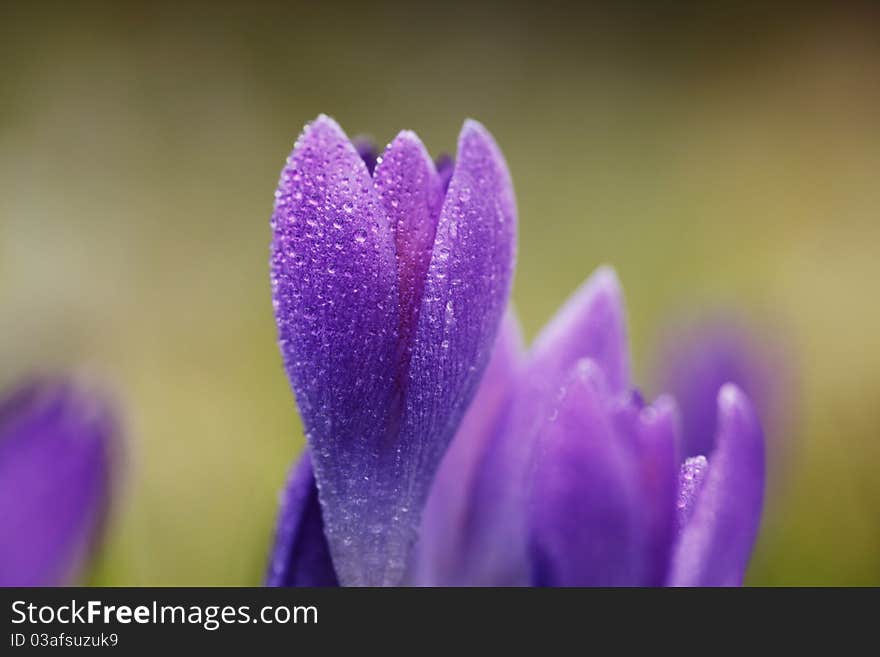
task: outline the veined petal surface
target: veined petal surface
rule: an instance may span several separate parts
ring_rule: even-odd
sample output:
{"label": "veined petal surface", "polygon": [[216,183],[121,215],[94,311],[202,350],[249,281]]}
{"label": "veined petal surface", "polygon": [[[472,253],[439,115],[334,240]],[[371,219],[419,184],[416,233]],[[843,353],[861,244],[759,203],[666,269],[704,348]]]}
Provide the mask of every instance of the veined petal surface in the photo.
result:
{"label": "veined petal surface", "polygon": [[[454,171],[441,209],[412,347],[406,402],[406,415],[398,445],[397,462],[384,473],[399,485],[405,505],[399,508],[402,527],[399,553],[406,558],[415,543],[422,510],[439,464],[473,399],[486,368],[509,297],[512,282],[515,253],[517,212],[511,180],[504,158],[488,131],[479,123],[468,120],[460,133]],[[405,558],[398,563],[400,576],[407,564]]]}
{"label": "veined petal surface", "polygon": [[411,345],[423,297],[427,271],[431,258],[441,206],[444,196],[437,170],[427,151],[417,136],[409,131],[402,131],[387,148],[375,170],[374,183],[394,234],[398,279],[399,301],[399,339],[402,356],[401,370],[408,374]]}
{"label": "veined petal surface", "polygon": [[451,586],[468,584],[470,534],[475,530],[471,513],[476,471],[490,441],[498,430],[504,416],[509,410],[510,396],[523,362],[525,352],[519,323],[512,310],[508,310],[499,333],[492,356],[477,393],[445,455],[442,460],[431,489],[422,519],[412,578],[415,584],[426,586]]}
{"label": "veined petal surface", "polygon": [[305,128],[281,174],[272,220],[271,269],[273,300],[283,360],[294,391],[309,443],[322,506],[327,536],[338,574],[342,583],[368,583],[371,573],[384,573],[386,536],[374,529],[386,524],[393,512],[395,492],[377,478],[399,425],[403,393],[397,371],[398,292],[393,234],[365,163],[334,120],[321,116]]}

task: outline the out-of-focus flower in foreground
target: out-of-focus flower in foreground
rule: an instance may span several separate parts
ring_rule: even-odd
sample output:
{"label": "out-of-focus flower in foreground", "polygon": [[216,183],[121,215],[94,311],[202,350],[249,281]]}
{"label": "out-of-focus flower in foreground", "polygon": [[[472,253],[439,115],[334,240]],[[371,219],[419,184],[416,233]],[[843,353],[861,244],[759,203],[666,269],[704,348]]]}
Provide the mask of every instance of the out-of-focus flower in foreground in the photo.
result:
{"label": "out-of-focus flower in foreground", "polygon": [[110,482],[111,441],[115,438],[116,426],[105,405],[90,394],[63,380],[39,380],[20,387],[0,402],[0,586],[46,586],[72,583],[85,565],[100,533],[108,506]]}
{"label": "out-of-focus flower in foreground", "polygon": [[336,124],[322,117],[306,128],[283,172],[273,220],[272,270],[275,307],[284,358],[306,428],[309,451],[292,471],[283,500],[268,581],[269,585],[400,584],[429,585],[740,585],[758,529],[764,488],[763,434],[748,397],[735,385],[724,385],[711,403],[717,407],[717,429],[712,453],[684,458],[676,402],[666,395],[647,405],[631,383],[622,291],[613,270],[602,268],[570,299],[526,353],[512,309],[502,320],[511,277],[515,213],[509,177],[496,145],[480,125],[466,122],[445,199],[440,168],[433,165],[412,133],[403,133],[390,145],[372,173]]}

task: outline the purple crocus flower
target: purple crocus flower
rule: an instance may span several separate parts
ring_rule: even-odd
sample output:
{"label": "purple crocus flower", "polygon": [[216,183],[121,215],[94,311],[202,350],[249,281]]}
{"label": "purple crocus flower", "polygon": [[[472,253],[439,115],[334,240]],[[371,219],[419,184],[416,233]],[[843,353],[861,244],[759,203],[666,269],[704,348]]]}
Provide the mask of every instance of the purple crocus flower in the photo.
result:
{"label": "purple crocus flower", "polygon": [[[310,450],[293,470],[284,497],[268,583],[274,585],[392,584],[439,585],[736,585],[742,581],[759,525],[764,483],[763,434],[747,397],[735,385],[725,385],[717,396],[718,431],[713,452],[687,459],[682,456],[677,404],[666,395],[647,405],[631,384],[622,292],[613,270],[602,268],[572,297],[526,353],[512,309],[495,330],[506,302],[509,269],[501,286],[486,285],[486,269],[512,253],[512,194],[503,161],[483,128],[466,123],[437,232],[439,244],[445,215],[462,204],[463,179],[472,190],[463,195],[475,210],[463,215],[459,231],[470,222],[486,229],[464,228],[473,257],[464,253],[455,310],[493,313],[491,327],[458,339],[442,308],[447,297],[434,298],[436,267],[457,256],[434,248],[419,270],[397,252],[398,280],[416,288],[427,271],[413,347],[401,338],[414,335],[412,325],[391,323],[392,355],[376,358],[390,333],[376,324],[369,305],[361,310],[358,323],[346,318],[364,303],[327,284],[326,263],[339,200],[307,193],[318,182],[355,176],[365,197],[379,189],[391,229],[373,213],[358,215],[375,237],[393,233],[397,244],[431,243],[418,228],[433,206],[423,184],[410,187],[409,195],[382,195],[382,171],[414,137],[405,132],[393,142],[377,167],[370,187],[365,166],[334,123],[321,118],[301,136],[283,176],[274,222],[273,269],[276,309],[285,361],[306,425]],[[374,257],[349,266],[352,279],[387,286],[382,257]],[[395,178],[409,181],[436,172],[420,147],[408,165],[394,164]],[[288,249],[294,225],[314,236],[299,239],[299,249]],[[475,375],[480,384],[463,390],[460,377],[449,373]],[[301,200],[318,211],[289,202],[301,190]],[[428,419],[410,429],[409,414]],[[469,156],[470,139],[485,156]],[[397,500],[407,491],[405,514]],[[347,395],[358,389],[360,405]],[[310,291],[301,281],[320,282]],[[320,171],[305,165],[320,161]],[[487,181],[480,189],[471,180]],[[298,187],[287,186],[298,175]]]}
{"label": "purple crocus flower", "polygon": [[[287,500],[307,518],[316,507],[303,482],[315,476],[323,522],[335,573],[342,585],[385,585],[401,583],[417,534],[422,508],[439,463],[475,393],[488,360],[511,288],[517,211],[508,169],[497,146],[483,126],[471,120],[463,125],[451,178],[435,165],[415,133],[402,131],[376,161],[374,171],[333,119],[322,116],[304,128],[282,172],[272,217],[271,269],[273,301],[284,363],[304,422],[312,464],[295,470]],[[300,535],[304,527],[281,520],[283,541],[306,552],[312,543]]]}
{"label": "purple crocus flower", "polygon": [[[716,448],[709,454],[685,460],[680,447],[678,411],[673,397],[663,396],[647,405],[631,384],[622,292],[614,271],[603,267],[577,291],[535,341],[525,358],[520,348],[497,347],[492,367],[505,369],[506,401],[497,410],[489,436],[482,435],[468,480],[457,482],[467,490],[455,490],[452,459],[446,460],[435,481],[424,522],[412,582],[433,585],[607,585],[732,585],[741,583],[759,526],[764,480],[763,435],[748,398],[735,386],[725,385],[711,403],[718,409],[719,425]],[[462,432],[451,445],[448,455],[479,443]],[[463,499],[458,516],[444,511],[439,499]],[[486,378],[485,386],[498,385]]]}
{"label": "purple crocus flower", "polygon": [[82,567],[101,530],[108,502],[110,479],[110,442],[115,433],[114,422],[104,405],[89,394],[64,381],[43,379],[20,387],[0,402],[0,586],[31,586],[62,585],[73,581]]}

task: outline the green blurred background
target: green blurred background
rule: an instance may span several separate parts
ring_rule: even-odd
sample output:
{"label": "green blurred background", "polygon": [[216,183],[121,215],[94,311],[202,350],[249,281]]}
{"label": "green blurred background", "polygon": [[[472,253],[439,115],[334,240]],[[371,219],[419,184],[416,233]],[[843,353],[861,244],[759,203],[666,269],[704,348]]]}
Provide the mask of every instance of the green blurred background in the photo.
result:
{"label": "green blurred background", "polygon": [[284,472],[302,445],[302,433],[276,348],[268,281],[268,219],[278,172],[302,125],[322,111],[335,117],[350,134],[371,133],[383,144],[403,128],[415,129],[434,153],[452,150],[463,118],[477,117],[494,133],[508,158],[518,193],[521,233],[514,299],[530,338],[572,290],[601,262],[615,265],[626,290],[638,379],[648,382],[663,332],[706,309],[732,308],[785,343],[795,363],[790,426],[774,461],[770,500],[749,582],[757,584],[880,584],[880,309],[876,290],[880,269],[880,36],[876,13],[834,10],[683,9],[673,12],[591,6],[573,11],[551,3],[419,7],[416,3],[340,5],[291,1],[279,4],[215,2],[185,9],[174,3],[3,3],[0,25],[0,388],[35,369],[76,368],[106,383],[124,405],[129,442],[126,474],[105,547],[88,581],[123,585],[232,585],[260,583]]}

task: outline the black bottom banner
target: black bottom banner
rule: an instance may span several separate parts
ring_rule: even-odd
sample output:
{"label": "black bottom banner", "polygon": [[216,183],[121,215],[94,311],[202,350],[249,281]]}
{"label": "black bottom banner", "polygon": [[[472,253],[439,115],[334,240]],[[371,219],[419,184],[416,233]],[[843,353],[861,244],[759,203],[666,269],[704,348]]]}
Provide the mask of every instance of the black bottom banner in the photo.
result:
{"label": "black bottom banner", "polygon": [[[0,654],[5,655],[42,648],[95,648],[121,651],[207,649],[252,650],[256,647],[298,648],[338,644],[391,653],[401,649],[418,654],[427,648],[436,649],[443,644],[467,647],[475,635],[490,639],[494,648],[526,637],[537,638],[545,647],[567,636],[592,647],[599,636],[612,640],[617,649],[637,645],[649,635],[660,642],[706,632],[729,636],[732,627],[758,632],[762,623],[775,616],[758,612],[762,600],[779,607],[806,609],[816,593],[804,590],[764,591],[749,590],[541,589],[352,589],[186,588],[59,588],[55,589],[1,589],[4,625]],[[821,597],[841,598],[841,593],[829,591]],[[826,603],[822,622],[830,620]]]}

